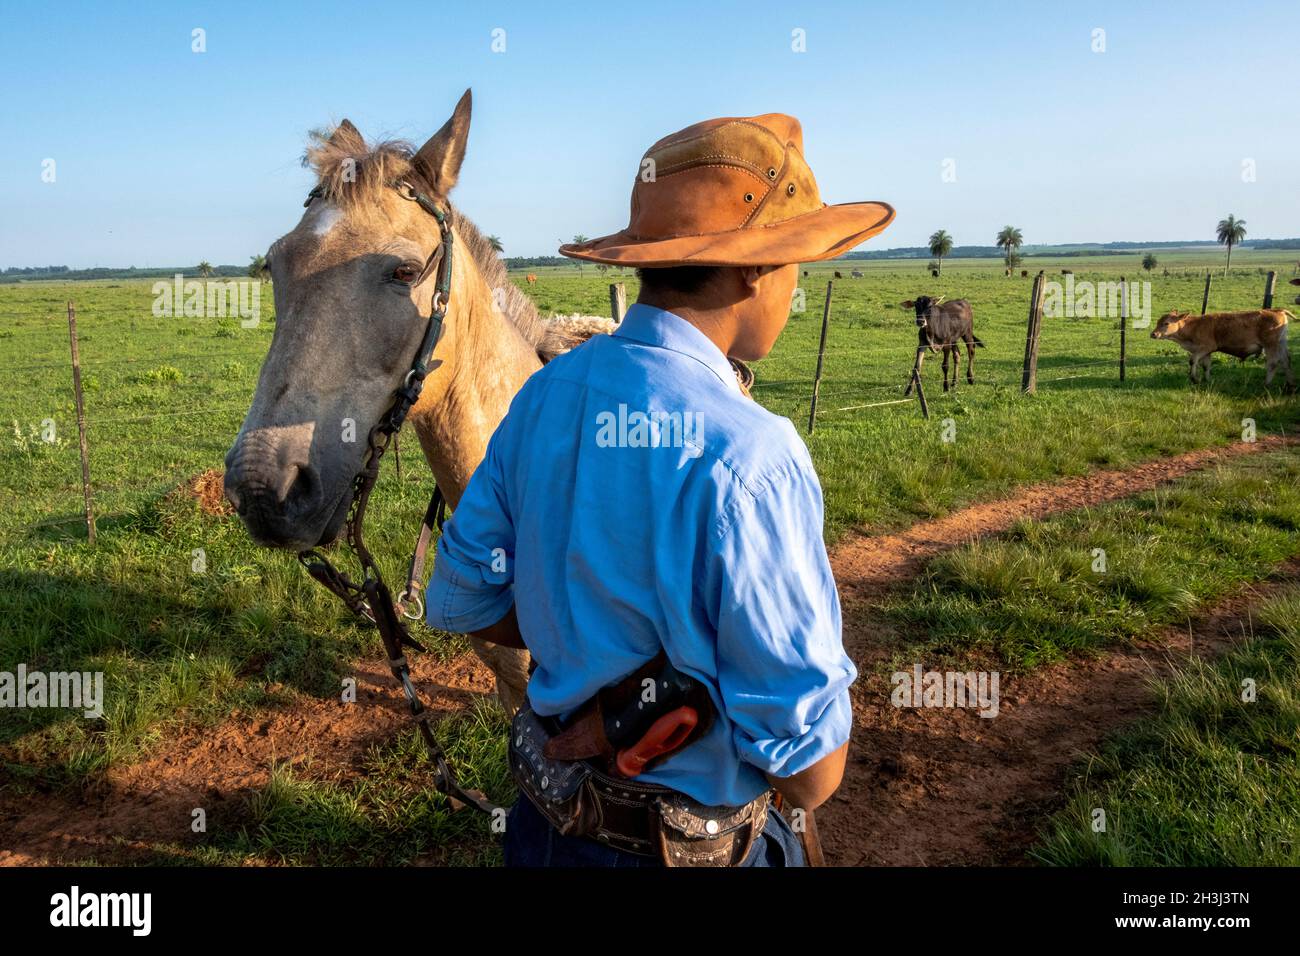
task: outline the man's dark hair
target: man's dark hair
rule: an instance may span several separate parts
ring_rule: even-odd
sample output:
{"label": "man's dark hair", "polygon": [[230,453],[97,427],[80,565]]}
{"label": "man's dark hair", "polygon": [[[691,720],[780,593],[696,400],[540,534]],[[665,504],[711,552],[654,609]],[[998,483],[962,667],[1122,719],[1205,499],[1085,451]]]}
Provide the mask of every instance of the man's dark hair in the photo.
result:
{"label": "man's dark hair", "polygon": [[715,266],[676,266],[661,268],[642,268],[635,270],[643,291],[655,295],[670,293],[689,295],[699,293],[710,285],[722,273],[723,267]]}

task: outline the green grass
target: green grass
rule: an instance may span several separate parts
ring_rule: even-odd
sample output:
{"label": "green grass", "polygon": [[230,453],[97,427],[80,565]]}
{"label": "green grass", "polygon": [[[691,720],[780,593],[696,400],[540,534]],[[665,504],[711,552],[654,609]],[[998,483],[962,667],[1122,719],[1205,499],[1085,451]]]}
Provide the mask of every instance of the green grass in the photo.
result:
{"label": "green grass", "polygon": [[[1200,867],[1300,865],[1300,632],[1300,587],[1294,587],[1257,609],[1254,639],[1212,662],[1196,659],[1160,687],[1160,713],[1116,737],[1079,769],[1071,785],[1068,806],[1053,818],[1033,855],[1039,862],[1061,866],[1169,866]],[[1097,809],[1105,812],[1105,830],[1095,833],[1093,821]],[[1243,701],[1245,681],[1254,681],[1256,700]]]}
{"label": "green grass", "polygon": [[[1040,521],[1025,521],[1009,532],[968,545],[932,560],[912,588],[886,600],[885,612],[916,638],[907,650],[952,658],[987,653],[1012,672],[1098,650],[1150,633],[1156,627],[1185,620],[1196,608],[1221,597],[1242,583],[1262,579],[1276,564],[1300,553],[1300,449],[1287,449],[1239,458],[1134,497]],[[1094,570],[1098,548],[1105,552],[1105,572]]]}
{"label": "green grass", "polygon": [[[140,755],[179,726],[217,722],[232,711],[336,694],[352,660],[381,653],[376,636],[352,623],[334,599],[307,578],[289,555],[254,548],[237,521],[207,516],[175,489],[201,470],[219,467],[249,403],[275,324],[267,294],[260,326],[246,330],[236,321],[152,316],[151,282],[22,283],[0,287],[0,606],[0,668],[104,670],[107,678],[106,715],[95,722],[60,711],[12,711],[0,727],[0,786],[79,786]],[[1180,351],[1135,332],[1130,338],[1129,380],[1117,382],[1118,333],[1111,319],[1050,319],[1042,334],[1039,395],[1023,397],[1018,388],[1029,283],[983,261],[948,262],[941,280],[930,279],[919,262],[833,263],[811,267],[804,312],[794,316],[771,357],[758,364],[758,400],[805,428],[826,276],[860,267],[867,278],[836,283],[819,421],[809,444],[826,494],[828,534],[832,540],[851,527],[892,528],[1036,481],[1233,441],[1241,435],[1243,417],[1255,418],[1261,435],[1293,430],[1300,419],[1300,399],[1262,390],[1262,364],[1218,363],[1213,387],[1189,388]],[[914,326],[897,302],[924,292],[970,297],[985,348],[976,357],[977,384],[946,396],[939,391],[937,362],[926,366],[932,418],[924,422],[913,403],[844,412],[849,406],[897,399],[913,356]],[[398,580],[427,496],[428,478],[410,439],[402,480],[387,466],[370,509],[368,540],[390,580]],[[77,302],[99,541],[86,546],[64,308],[69,298]],[[544,312],[607,312],[607,277],[589,269],[546,271],[530,292]],[[1154,312],[1200,306],[1201,267],[1220,260],[1205,255],[1170,275],[1152,274]],[[1280,255],[1216,280],[1212,308],[1258,305],[1264,264],[1289,274],[1289,260]],[[1135,258],[1060,260],[1081,279],[1136,275]],[[447,634],[420,635],[440,656],[463,652],[464,642]],[[284,792],[324,798],[334,787],[298,780]],[[946,418],[957,428],[954,443],[941,440]],[[206,569],[194,571],[195,549],[203,549]],[[55,442],[42,440],[47,420],[54,422]],[[1032,271],[1052,263],[1031,259]]]}
{"label": "green grass", "polygon": [[[208,849],[231,861],[249,859],[298,865],[500,865],[500,846],[492,832],[493,820],[472,809],[450,810],[446,801],[429,786],[432,765],[417,734],[413,730],[380,747],[373,748],[355,772],[338,785],[301,779],[288,770],[277,770],[270,782],[240,809],[242,820],[214,831]],[[500,806],[510,807],[515,795],[506,764],[507,721],[499,707],[480,703],[467,714],[441,721],[435,729],[463,785],[481,789]]]}

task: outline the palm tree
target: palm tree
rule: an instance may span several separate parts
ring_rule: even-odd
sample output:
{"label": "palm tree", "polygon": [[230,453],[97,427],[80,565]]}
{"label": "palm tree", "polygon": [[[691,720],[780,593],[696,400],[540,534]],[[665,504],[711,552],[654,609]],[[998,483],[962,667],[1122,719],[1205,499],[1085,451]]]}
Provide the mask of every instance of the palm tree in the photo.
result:
{"label": "palm tree", "polygon": [[1152,271],[1158,264],[1157,257],[1151,253],[1147,253],[1142,260],[1142,268],[1146,271]]}
{"label": "palm tree", "polygon": [[929,251],[931,255],[935,256],[938,262],[938,271],[941,276],[942,264],[942,259],[951,252],[953,244],[952,238],[946,231],[941,229],[932,234],[929,238]]}
{"label": "palm tree", "polygon": [[248,268],[248,274],[250,278],[269,281],[270,276],[265,255],[259,254],[250,257],[250,264]]}
{"label": "palm tree", "polygon": [[213,268],[210,263],[205,260],[199,263],[197,267],[197,272],[199,276],[205,278],[210,277],[213,273]]}
{"label": "palm tree", "polygon": [[501,254],[503,251],[503,245],[501,239],[495,235],[488,235],[487,240],[488,244],[497,254]]}
{"label": "palm tree", "polygon": [[1227,218],[1219,222],[1216,230],[1217,240],[1227,246],[1227,261],[1225,267],[1225,276],[1230,268],[1232,246],[1242,243],[1247,233],[1245,221],[1236,219],[1231,213]]}
{"label": "palm tree", "polygon": [[996,245],[1004,250],[1005,261],[1009,269],[1013,264],[1013,259],[1023,242],[1023,237],[1020,229],[1007,225],[999,232],[996,241]]}

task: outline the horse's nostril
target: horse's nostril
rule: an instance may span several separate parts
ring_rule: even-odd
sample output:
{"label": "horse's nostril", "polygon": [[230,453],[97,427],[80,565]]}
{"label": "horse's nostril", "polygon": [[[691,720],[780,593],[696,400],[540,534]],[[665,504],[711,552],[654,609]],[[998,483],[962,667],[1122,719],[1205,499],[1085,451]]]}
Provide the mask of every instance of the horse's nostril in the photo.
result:
{"label": "horse's nostril", "polygon": [[319,486],[312,468],[308,465],[298,466],[297,471],[286,497],[286,504],[308,504],[312,502],[316,495]]}

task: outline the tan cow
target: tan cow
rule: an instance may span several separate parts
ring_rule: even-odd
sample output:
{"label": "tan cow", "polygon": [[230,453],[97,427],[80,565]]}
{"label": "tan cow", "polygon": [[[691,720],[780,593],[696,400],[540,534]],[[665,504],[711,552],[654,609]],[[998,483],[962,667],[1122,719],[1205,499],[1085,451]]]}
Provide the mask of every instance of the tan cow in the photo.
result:
{"label": "tan cow", "polygon": [[1173,311],[1162,317],[1151,334],[1152,338],[1173,341],[1189,353],[1189,378],[1194,384],[1198,381],[1196,370],[1200,365],[1203,379],[1208,383],[1213,353],[1220,352],[1242,359],[1264,354],[1266,359],[1266,386],[1271,385],[1278,367],[1284,368],[1288,390],[1294,390],[1295,384],[1287,343],[1288,320],[1295,317],[1285,310],[1269,309],[1198,315]]}
{"label": "tan cow", "polygon": [[526,274],[526,281],[530,286],[536,284],[538,280],[536,274]]}

